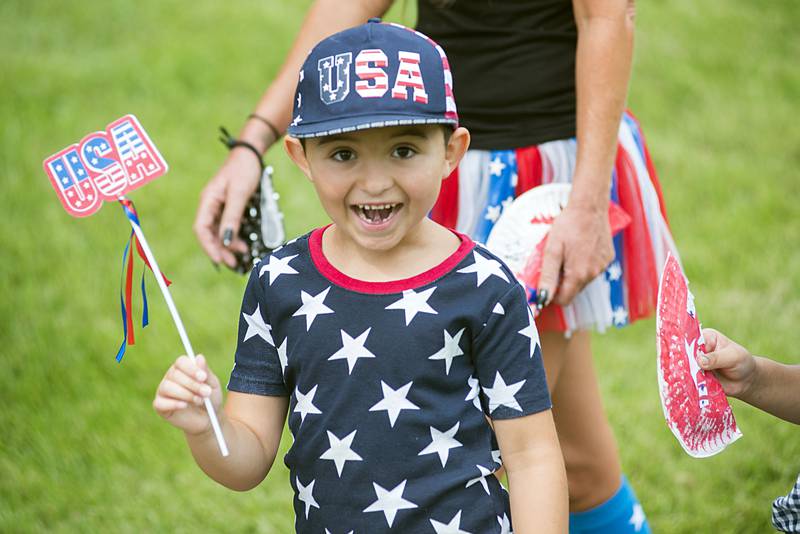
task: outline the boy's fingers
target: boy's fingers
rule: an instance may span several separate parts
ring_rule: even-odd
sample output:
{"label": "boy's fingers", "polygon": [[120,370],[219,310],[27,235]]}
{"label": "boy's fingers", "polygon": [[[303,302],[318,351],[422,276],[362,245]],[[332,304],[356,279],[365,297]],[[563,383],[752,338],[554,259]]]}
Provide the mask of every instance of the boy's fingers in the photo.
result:
{"label": "boy's fingers", "polygon": [[208,396],[211,392],[211,387],[206,383],[198,381],[178,368],[174,368],[170,373],[169,380],[197,395],[202,396]]}
{"label": "boy's fingers", "polygon": [[153,408],[159,413],[176,411],[177,410],[184,409],[189,406],[187,402],[168,398],[160,396],[156,396],[153,402]]}
{"label": "boy's fingers", "polygon": [[164,380],[158,388],[157,396],[175,400],[179,400],[187,402],[193,402],[196,396],[193,392],[170,380]]}

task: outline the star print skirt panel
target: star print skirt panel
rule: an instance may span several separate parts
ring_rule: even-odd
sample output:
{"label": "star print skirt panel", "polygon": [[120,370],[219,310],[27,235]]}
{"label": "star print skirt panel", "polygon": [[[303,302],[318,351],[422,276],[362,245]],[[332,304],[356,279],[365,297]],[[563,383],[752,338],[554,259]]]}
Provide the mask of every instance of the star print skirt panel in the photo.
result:
{"label": "star print skirt panel", "polygon": [[[610,199],[621,207],[631,218],[631,223],[614,238],[615,258],[576,301],[587,301],[594,314],[582,314],[571,308],[548,306],[537,319],[538,329],[569,332],[578,329],[593,329],[602,332],[610,326],[621,327],[651,314],[655,309],[659,280],[668,252],[677,257],[677,250],[670,232],[661,188],[640,125],[630,112],[625,112],[619,128],[617,156],[611,179]],[[437,202],[430,216],[439,223],[468,235],[484,244],[496,221],[516,197],[536,186],[553,183],[571,183],[575,167],[577,144],[574,138],[547,142],[534,146],[505,150],[469,150],[458,167],[444,182]]]}
{"label": "star print skirt panel", "polygon": [[288,425],[295,441],[284,459],[290,470],[298,532],[435,532],[451,525],[467,532],[502,532],[509,520],[508,496],[492,474],[501,462],[492,430],[484,417],[514,418],[550,408],[536,330],[521,287],[503,264],[481,246],[473,249],[449,272],[420,286],[388,294],[357,292],[331,282],[312,263],[306,236],[278,250],[253,269],[243,300],[236,357],[228,389],[266,395],[290,395]]}

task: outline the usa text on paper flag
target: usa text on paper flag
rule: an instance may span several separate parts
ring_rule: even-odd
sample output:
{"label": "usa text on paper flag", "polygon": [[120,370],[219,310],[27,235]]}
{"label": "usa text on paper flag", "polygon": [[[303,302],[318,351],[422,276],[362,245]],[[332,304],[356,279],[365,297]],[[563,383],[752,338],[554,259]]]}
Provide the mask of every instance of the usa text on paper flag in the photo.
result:
{"label": "usa text on paper flag", "polygon": [[91,215],[100,208],[104,200],[114,200],[166,173],[168,169],[167,164],[135,116],[128,114],[114,121],[107,126],[105,131],[99,131],[88,134],[80,142],[67,147],[44,160],[43,166],[65,210],[73,216],[82,217]]}
{"label": "usa text on paper flag", "polygon": [[718,453],[742,435],[737,426],[733,413],[718,379],[710,372],[701,369],[697,362],[697,355],[705,352],[705,344],[698,319],[693,296],[688,288],[688,282],[676,258],[669,254],[665,265],[659,289],[657,309],[657,335],[658,357],[657,365],[659,391],[667,424],[686,452],[693,457],[707,457]]}

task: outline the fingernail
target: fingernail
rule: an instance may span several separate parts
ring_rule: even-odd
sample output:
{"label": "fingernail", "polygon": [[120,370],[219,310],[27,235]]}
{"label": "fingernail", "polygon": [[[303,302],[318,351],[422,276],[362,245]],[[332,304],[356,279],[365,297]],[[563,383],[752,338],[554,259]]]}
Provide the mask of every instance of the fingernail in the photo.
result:
{"label": "fingernail", "polygon": [[197,371],[196,376],[197,380],[201,381],[205,381],[206,377],[205,372],[201,371]]}
{"label": "fingernail", "polygon": [[537,303],[537,308],[541,309],[548,304],[548,300],[549,294],[547,289],[541,289],[537,291],[537,298],[536,305]]}
{"label": "fingernail", "polygon": [[707,356],[703,355],[700,357],[701,363],[704,366],[708,366],[710,362],[710,360]]}
{"label": "fingernail", "polygon": [[223,234],[223,239],[222,241],[224,246],[227,247],[231,244],[233,235],[233,230],[230,228],[226,228]]}
{"label": "fingernail", "polygon": [[208,386],[205,386],[201,387],[201,392],[204,397],[207,397],[211,395],[212,389]]}

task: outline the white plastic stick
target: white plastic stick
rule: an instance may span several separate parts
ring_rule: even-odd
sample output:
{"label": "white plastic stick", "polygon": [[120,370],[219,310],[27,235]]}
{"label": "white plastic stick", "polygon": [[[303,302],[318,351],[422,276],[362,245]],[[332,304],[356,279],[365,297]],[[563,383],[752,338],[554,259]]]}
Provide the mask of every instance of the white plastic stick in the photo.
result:
{"label": "white plastic stick", "polygon": [[[142,247],[164,297],[177,329],[185,350],[189,356],[194,361],[196,357],[170,293],[166,285],[162,274],[140,226],[133,221],[128,219]],[[210,419],[213,430],[221,453],[224,458],[230,454],[219,424],[217,416],[209,397],[204,397],[204,404]],[[129,253],[134,254],[133,249]]]}

